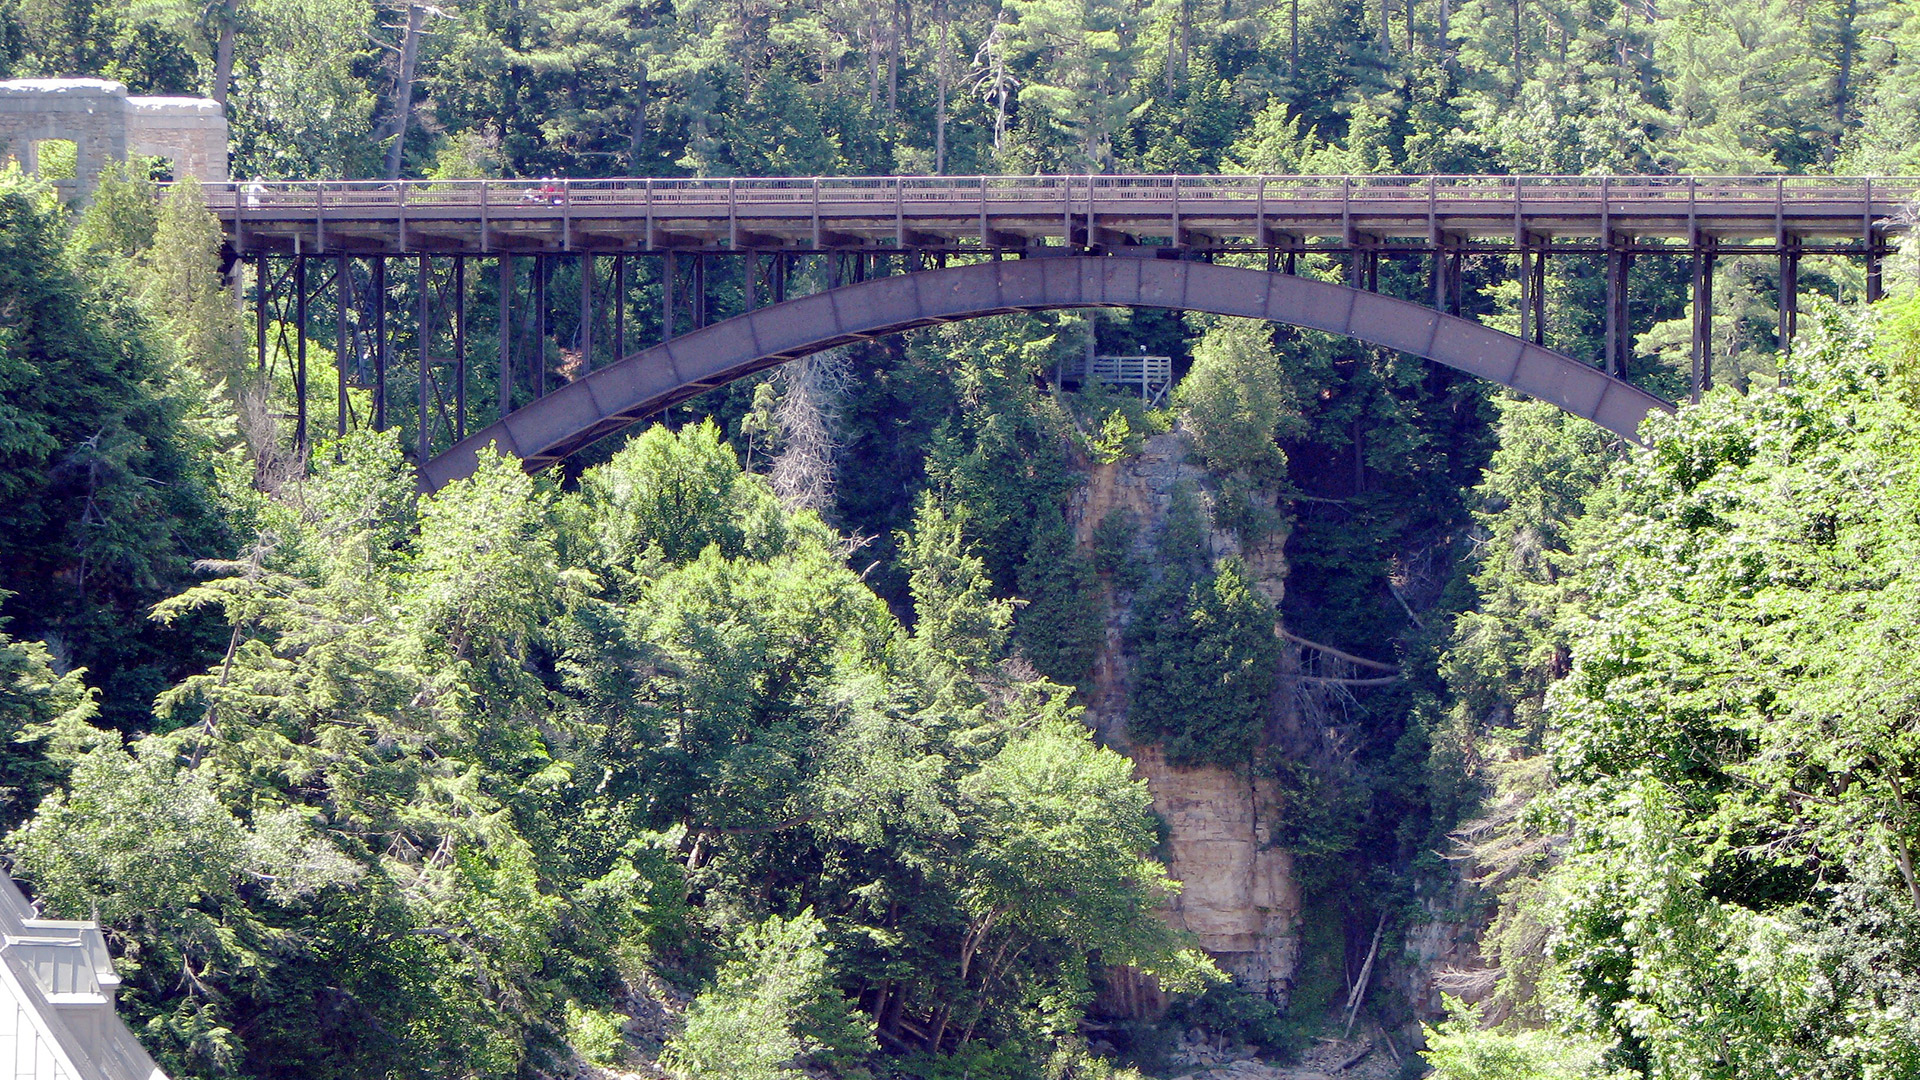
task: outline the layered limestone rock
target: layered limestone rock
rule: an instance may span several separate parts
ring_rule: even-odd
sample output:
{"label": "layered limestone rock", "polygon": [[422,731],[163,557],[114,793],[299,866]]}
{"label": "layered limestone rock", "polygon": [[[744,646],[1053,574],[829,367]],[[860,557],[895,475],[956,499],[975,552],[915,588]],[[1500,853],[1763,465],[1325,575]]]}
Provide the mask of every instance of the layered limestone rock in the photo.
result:
{"label": "layered limestone rock", "polygon": [[[1171,766],[1156,745],[1134,745],[1126,733],[1131,681],[1126,641],[1134,597],[1126,588],[1107,582],[1105,638],[1087,687],[1088,719],[1101,741],[1130,756],[1168,830],[1164,858],[1184,888],[1165,913],[1171,923],[1189,931],[1240,986],[1285,1007],[1300,967],[1302,899],[1292,853],[1277,844],[1285,808],[1276,784],[1257,769]],[[1449,888],[1425,900],[1426,914],[1407,929],[1405,941],[1385,948],[1373,982],[1400,991],[1418,1019],[1439,1018],[1441,991],[1473,1000],[1484,999],[1494,980],[1478,948],[1488,918],[1472,885],[1456,877]],[[1175,432],[1150,438],[1139,455],[1092,469],[1068,510],[1081,550],[1091,550],[1096,529],[1116,509],[1134,526],[1132,557],[1142,569],[1151,569],[1175,492],[1187,487],[1211,508],[1217,480],[1194,459],[1187,438]],[[1282,651],[1281,689],[1272,704],[1267,750],[1312,765],[1323,751],[1311,701],[1292,692],[1305,662],[1302,649],[1290,645]],[[1257,587],[1278,607],[1288,575],[1282,533],[1247,547],[1230,531],[1215,528],[1206,537],[1214,561],[1236,555],[1246,564]],[[1150,978],[1124,970],[1108,972],[1096,1008],[1109,1016],[1156,1017],[1167,1004]],[[1410,1020],[1402,1035],[1418,1038],[1418,1024]]]}
{"label": "layered limestone rock", "polygon": [[[1298,962],[1301,901],[1290,853],[1273,842],[1282,805],[1272,782],[1255,780],[1250,769],[1170,766],[1156,746],[1133,746],[1126,733],[1130,673],[1124,645],[1132,598],[1108,586],[1106,640],[1096,660],[1087,716],[1103,741],[1131,757],[1168,829],[1166,852],[1171,871],[1184,887],[1167,912],[1170,922],[1193,933],[1203,948],[1245,988],[1285,1005]],[[1116,508],[1136,526],[1133,558],[1150,566],[1175,493],[1186,486],[1206,502],[1212,497],[1210,474],[1190,459],[1190,444],[1177,433],[1150,438],[1140,455],[1093,469],[1068,514],[1082,548],[1091,547],[1094,530]],[[1214,528],[1207,538],[1214,559],[1237,556],[1246,563],[1258,588],[1277,605],[1285,586],[1284,535],[1245,548],[1232,533]],[[1112,1011],[1138,1016],[1153,1015],[1162,1003],[1151,984],[1125,973],[1116,973],[1102,1000]]]}
{"label": "layered limestone rock", "polygon": [[1147,779],[1156,808],[1168,827],[1167,853],[1171,873],[1184,887],[1168,913],[1171,922],[1191,932],[1241,987],[1285,1005],[1298,962],[1300,897],[1290,852],[1273,844],[1272,832],[1281,806],[1270,782],[1256,781],[1219,767],[1179,768],[1167,765],[1156,747],[1139,747],[1132,751],[1137,773]]}

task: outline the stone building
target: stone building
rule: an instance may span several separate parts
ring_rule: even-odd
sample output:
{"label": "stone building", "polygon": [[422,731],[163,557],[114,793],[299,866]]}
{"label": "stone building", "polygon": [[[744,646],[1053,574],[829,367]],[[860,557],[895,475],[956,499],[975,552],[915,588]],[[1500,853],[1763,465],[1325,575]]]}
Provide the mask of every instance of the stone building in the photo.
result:
{"label": "stone building", "polygon": [[74,168],[69,195],[85,196],[106,162],[138,154],[168,159],[174,179],[192,176],[205,183],[228,180],[227,124],[221,104],[201,97],[131,96],[122,82],[96,79],[17,79],[0,82],[0,163],[12,157],[29,173],[40,173],[50,143],[70,143]]}
{"label": "stone building", "polygon": [[114,971],[101,930],[93,922],[40,919],[10,878],[0,872],[0,1075],[12,1080],[167,1080],[114,1011],[114,999],[120,980]]}

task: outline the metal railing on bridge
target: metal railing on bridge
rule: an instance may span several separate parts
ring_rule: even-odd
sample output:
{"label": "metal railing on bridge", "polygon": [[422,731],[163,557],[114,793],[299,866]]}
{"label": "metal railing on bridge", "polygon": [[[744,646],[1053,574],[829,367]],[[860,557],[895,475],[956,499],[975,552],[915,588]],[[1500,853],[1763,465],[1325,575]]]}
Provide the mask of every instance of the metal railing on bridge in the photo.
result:
{"label": "metal railing on bridge", "polygon": [[1378,201],[1428,197],[1509,206],[1515,201],[1613,198],[1683,207],[1690,203],[1736,200],[1759,206],[1784,201],[1903,203],[1920,193],[1920,180],[1909,178],[1804,176],[1347,175],[1081,175],[929,176],[766,178],[656,178],[291,181],[243,181],[202,185],[212,205],[231,206],[237,195],[248,208],[282,207],[511,206],[517,203],[585,206],[679,204],[804,205],[814,200],[867,203],[885,207],[902,200],[956,204],[1058,202],[1068,197],[1110,200],[1181,198],[1195,203],[1300,200]]}
{"label": "metal railing on bridge", "polygon": [[1680,238],[1693,248],[1704,234],[1718,241],[1834,238],[1866,246],[1877,231],[1906,228],[1903,211],[1920,191],[1920,181],[1904,178],[1793,176],[1443,176],[1111,175],[951,176],[238,182],[205,186],[209,204],[226,224],[239,252],[322,253],[337,245],[365,251],[626,250],[850,249],[938,250],[1024,247],[1058,242],[1087,248],[1157,244],[1212,249],[1234,246],[1297,248],[1314,238],[1341,247],[1406,247],[1394,238],[1431,246],[1490,238],[1525,246],[1531,238]]}

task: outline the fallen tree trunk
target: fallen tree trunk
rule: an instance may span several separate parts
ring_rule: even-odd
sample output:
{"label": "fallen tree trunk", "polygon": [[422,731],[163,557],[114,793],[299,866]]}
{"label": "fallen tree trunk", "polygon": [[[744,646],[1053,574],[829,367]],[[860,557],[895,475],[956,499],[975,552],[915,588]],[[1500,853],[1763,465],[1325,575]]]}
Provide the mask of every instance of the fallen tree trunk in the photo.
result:
{"label": "fallen tree trunk", "polygon": [[1400,669],[1398,665],[1364,658],[1327,645],[1312,641],[1291,633],[1282,627],[1276,626],[1276,634],[1285,640],[1322,652],[1341,660],[1366,668],[1397,673]]}

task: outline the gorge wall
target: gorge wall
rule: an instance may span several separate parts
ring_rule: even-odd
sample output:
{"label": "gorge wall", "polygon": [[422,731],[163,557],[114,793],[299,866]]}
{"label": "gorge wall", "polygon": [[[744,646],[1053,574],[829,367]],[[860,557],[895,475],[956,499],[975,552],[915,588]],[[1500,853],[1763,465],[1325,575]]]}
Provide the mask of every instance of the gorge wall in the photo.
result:
{"label": "gorge wall", "polygon": [[[1088,697],[1088,720],[1102,741],[1127,754],[1152,791],[1155,808],[1167,825],[1166,862],[1184,888],[1168,909],[1169,921],[1191,932],[1241,987],[1285,1006],[1299,961],[1301,898],[1291,853],[1274,842],[1282,806],[1275,784],[1244,769],[1172,766],[1155,745],[1134,745],[1127,732],[1130,671],[1125,643],[1133,593],[1105,582],[1105,640],[1097,656]],[[1077,493],[1067,515],[1082,549],[1092,546],[1094,529],[1117,509],[1134,525],[1132,558],[1150,564],[1176,491],[1186,486],[1208,506],[1215,495],[1211,473],[1190,458],[1191,446],[1181,434],[1167,433],[1150,438],[1138,455],[1090,468],[1088,481]],[[1246,546],[1230,531],[1209,527],[1206,541],[1211,558],[1241,557],[1259,589],[1277,606],[1286,587],[1285,532]],[[1134,1015],[1152,1014],[1161,1004],[1153,990],[1119,978],[1123,985],[1109,988],[1110,1003]]]}
{"label": "gorge wall", "polygon": [[[1137,744],[1129,737],[1130,659],[1126,644],[1134,593],[1114,581],[1104,581],[1105,638],[1096,658],[1087,697],[1087,719],[1103,742],[1128,755],[1149,787],[1167,831],[1163,857],[1183,889],[1166,911],[1169,922],[1190,932],[1241,988],[1286,1007],[1301,969],[1303,895],[1292,852],[1279,842],[1286,805],[1270,769],[1173,766],[1156,744]],[[1398,946],[1387,940],[1372,983],[1401,994],[1417,1019],[1440,1017],[1440,989],[1476,1000],[1490,983],[1477,945],[1486,914],[1476,909],[1474,887],[1457,878],[1425,898]],[[1137,456],[1093,466],[1068,511],[1081,550],[1091,549],[1098,525],[1117,509],[1133,524],[1132,559],[1151,566],[1177,490],[1192,490],[1211,511],[1218,479],[1194,459],[1188,439],[1176,432],[1151,437]],[[1250,546],[1229,530],[1210,525],[1205,540],[1213,561],[1236,556],[1246,564],[1258,589],[1278,608],[1288,580],[1284,529]],[[1312,743],[1312,726],[1294,690],[1304,659],[1300,648],[1290,644],[1282,651],[1281,674],[1270,709],[1270,753]],[[1166,1004],[1149,981],[1126,972],[1110,973],[1101,1004],[1114,1014],[1151,1018]],[[1418,1024],[1409,1020],[1404,1031],[1417,1038]]]}

